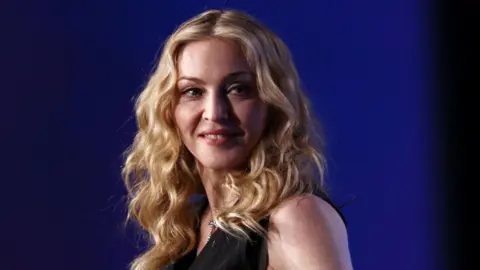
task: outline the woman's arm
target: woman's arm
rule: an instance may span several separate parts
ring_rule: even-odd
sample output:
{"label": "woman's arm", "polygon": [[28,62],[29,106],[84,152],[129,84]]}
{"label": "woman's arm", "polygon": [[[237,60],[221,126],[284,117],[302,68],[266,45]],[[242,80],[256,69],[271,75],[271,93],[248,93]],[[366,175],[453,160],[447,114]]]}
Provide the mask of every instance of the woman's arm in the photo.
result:
{"label": "woman's arm", "polygon": [[292,199],[282,204],[270,217],[268,253],[269,253],[269,269],[282,270],[295,270],[299,269],[306,270],[348,270],[353,269],[348,244],[348,240],[346,228],[344,222],[334,208],[327,202],[315,196],[310,195]]}

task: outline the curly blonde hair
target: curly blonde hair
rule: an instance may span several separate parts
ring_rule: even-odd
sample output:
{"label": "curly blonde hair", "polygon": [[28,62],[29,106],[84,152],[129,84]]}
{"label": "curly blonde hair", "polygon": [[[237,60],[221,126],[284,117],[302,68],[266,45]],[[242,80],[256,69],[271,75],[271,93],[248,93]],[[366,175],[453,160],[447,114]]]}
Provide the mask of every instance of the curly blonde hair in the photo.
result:
{"label": "curly blonde hair", "polygon": [[252,153],[247,167],[243,173],[228,174],[224,186],[230,191],[238,195],[238,201],[232,206],[226,206],[219,210],[216,220],[222,230],[240,237],[248,237],[247,232],[251,230],[265,234],[258,222],[281,203],[294,196],[311,193],[318,188],[322,189],[325,164],[322,140],[317,131],[319,127],[310,114],[308,100],[302,92],[297,72],[287,47],[274,33],[245,13],[233,10],[224,11],[208,10],[185,22],[170,36],[165,45],[157,67],[136,102],[136,116],[138,128],[133,144],[127,152],[127,158],[122,172],[129,195],[128,218],[139,224],[150,237],[150,244],[147,250],[132,262],[131,269],[140,270],[158,269],[186,254],[194,248],[197,242],[195,230],[197,217],[191,197],[196,194],[202,194],[201,182],[195,170],[194,159],[183,144],[175,124],[173,114],[176,102],[177,58],[182,47],[193,41],[214,38],[233,41],[240,47],[249,66],[256,76],[257,87],[261,99],[268,105],[267,128]]}

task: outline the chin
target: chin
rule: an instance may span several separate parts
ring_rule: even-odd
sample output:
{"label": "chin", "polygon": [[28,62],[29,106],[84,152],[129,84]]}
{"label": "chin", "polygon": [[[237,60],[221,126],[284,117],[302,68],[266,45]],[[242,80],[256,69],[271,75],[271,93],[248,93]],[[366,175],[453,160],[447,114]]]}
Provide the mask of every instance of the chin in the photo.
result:
{"label": "chin", "polygon": [[199,163],[206,169],[208,169],[218,171],[225,171],[232,170],[236,168],[242,163],[240,159],[239,160],[237,155],[237,157],[225,157],[219,156],[214,158],[212,157],[198,159]]}

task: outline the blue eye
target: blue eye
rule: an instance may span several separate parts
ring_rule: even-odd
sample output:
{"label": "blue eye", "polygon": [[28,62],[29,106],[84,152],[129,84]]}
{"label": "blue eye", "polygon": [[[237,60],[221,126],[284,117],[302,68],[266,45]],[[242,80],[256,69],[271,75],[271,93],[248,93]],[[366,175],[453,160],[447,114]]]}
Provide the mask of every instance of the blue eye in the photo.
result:
{"label": "blue eye", "polygon": [[201,95],[202,91],[200,89],[196,88],[190,88],[186,90],[182,93],[189,96],[196,96]]}

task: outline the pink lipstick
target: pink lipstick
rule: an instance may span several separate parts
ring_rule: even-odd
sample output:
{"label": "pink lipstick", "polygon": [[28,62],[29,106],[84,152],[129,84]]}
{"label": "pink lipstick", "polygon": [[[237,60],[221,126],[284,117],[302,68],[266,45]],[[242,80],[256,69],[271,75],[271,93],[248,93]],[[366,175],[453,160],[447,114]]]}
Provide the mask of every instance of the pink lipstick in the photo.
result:
{"label": "pink lipstick", "polygon": [[226,143],[233,138],[238,136],[240,134],[238,133],[232,132],[226,129],[214,129],[216,130],[211,130],[205,131],[200,133],[200,138],[210,145],[214,145],[217,146],[222,145]]}

